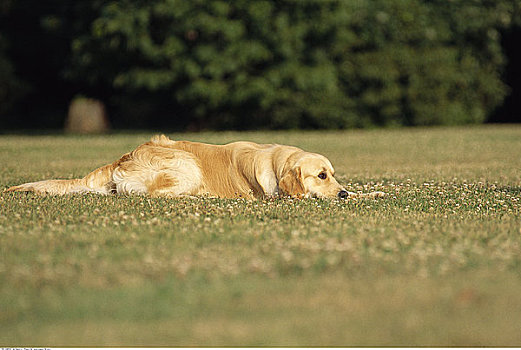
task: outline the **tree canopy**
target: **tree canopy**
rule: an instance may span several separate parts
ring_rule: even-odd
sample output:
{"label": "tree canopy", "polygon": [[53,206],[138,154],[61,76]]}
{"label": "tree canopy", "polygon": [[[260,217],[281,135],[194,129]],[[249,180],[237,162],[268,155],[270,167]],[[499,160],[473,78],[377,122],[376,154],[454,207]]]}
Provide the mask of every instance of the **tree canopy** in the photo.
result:
{"label": "tree canopy", "polygon": [[[445,125],[483,122],[503,101],[509,90],[502,79],[506,61],[501,39],[503,32],[514,26],[519,17],[519,1],[493,0],[455,1],[436,0],[312,1],[270,1],[136,0],[73,2],[54,0],[37,5],[35,0],[11,0],[4,10],[0,27],[0,107],[0,113],[9,111],[31,89],[39,91],[45,88],[45,82],[58,81],[59,96],[71,98],[74,93],[101,98],[120,122],[143,126],[159,124],[172,128],[339,128],[405,125]],[[31,23],[27,33],[15,31],[17,17]],[[46,68],[58,77],[46,78],[46,74],[35,71],[34,67]],[[39,61],[31,68],[24,67],[32,60]],[[34,9],[26,4],[35,2]],[[44,34],[35,34],[39,28]]]}

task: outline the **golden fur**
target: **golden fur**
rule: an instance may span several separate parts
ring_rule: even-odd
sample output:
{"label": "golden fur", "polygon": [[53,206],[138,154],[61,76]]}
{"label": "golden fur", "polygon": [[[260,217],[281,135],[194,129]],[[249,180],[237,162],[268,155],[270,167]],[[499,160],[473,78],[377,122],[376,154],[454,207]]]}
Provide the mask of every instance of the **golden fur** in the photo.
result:
{"label": "golden fur", "polygon": [[[141,145],[131,152],[123,155],[120,159],[111,164],[98,168],[81,179],[65,180],[47,180],[19,185],[7,189],[6,191],[27,191],[58,195],[62,194],[92,192],[104,194],[117,193],[133,193],[160,196],[207,195],[227,198],[262,198],[283,195],[298,197],[338,197],[345,198],[355,194],[346,191],[334,178],[334,170],[329,160],[322,155],[306,152],[296,147],[273,144],[258,144],[251,142],[236,142],[224,145],[215,145],[185,141],[173,141],[162,135],[153,137],[151,141]],[[370,194],[374,197],[381,196],[381,192]]]}

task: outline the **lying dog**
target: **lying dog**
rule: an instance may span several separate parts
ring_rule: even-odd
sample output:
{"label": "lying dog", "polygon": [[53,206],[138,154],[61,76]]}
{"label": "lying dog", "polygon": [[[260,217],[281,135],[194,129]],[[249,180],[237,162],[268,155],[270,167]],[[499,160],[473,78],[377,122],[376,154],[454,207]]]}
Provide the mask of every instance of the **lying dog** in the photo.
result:
{"label": "lying dog", "polygon": [[[283,195],[295,197],[315,197],[346,198],[357,194],[348,191],[335,180],[333,167],[327,158],[319,154],[306,152],[296,147],[273,144],[258,144],[251,142],[236,142],[224,145],[215,145],[185,141],[173,141],[163,135],[153,137],[151,141],[141,145],[133,151],[124,155],[114,163],[100,167],[81,179],[63,180],[47,180],[23,184],[9,188],[5,191],[25,191],[58,195],[70,193],[81,193],[92,192],[104,194],[116,193],[131,194],[149,194],[155,196],[167,196],[206,195],[227,198],[263,198]],[[383,192],[375,192],[367,195],[373,197],[383,196]]]}

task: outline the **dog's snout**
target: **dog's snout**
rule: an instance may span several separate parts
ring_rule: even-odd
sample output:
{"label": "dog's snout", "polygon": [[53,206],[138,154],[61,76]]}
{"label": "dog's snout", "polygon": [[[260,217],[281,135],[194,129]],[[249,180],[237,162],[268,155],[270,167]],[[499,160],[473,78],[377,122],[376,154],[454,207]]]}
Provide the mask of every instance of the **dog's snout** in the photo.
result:
{"label": "dog's snout", "polygon": [[349,196],[349,192],[348,192],[344,190],[340,190],[342,191],[338,192],[338,197],[342,199],[345,199]]}

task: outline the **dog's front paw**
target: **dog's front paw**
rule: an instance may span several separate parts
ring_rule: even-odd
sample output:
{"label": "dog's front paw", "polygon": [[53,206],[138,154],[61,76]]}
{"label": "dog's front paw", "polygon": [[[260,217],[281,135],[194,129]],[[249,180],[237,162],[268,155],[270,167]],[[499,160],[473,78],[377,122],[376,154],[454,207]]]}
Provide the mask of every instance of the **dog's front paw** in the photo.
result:
{"label": "dog's front paw", "polygon": [[374,198],[383,198],[388,196],[388,194],[384,192],[380,191],[374,191],[376,192],[372,192],[366,195],[369,197]]}

